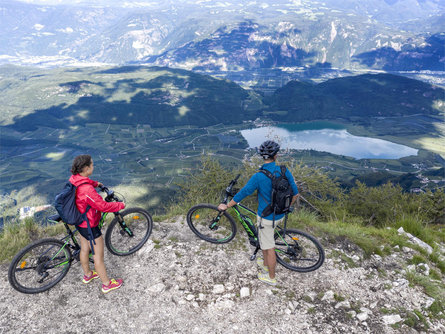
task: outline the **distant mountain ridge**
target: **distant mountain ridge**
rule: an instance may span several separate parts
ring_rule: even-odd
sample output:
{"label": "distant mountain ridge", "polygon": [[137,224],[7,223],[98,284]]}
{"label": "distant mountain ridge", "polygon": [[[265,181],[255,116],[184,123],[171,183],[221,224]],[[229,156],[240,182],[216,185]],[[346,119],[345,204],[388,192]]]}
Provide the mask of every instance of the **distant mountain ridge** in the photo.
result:
{"label": "distant mountain ridge", "polygon": [[53,66],[83,63],[102,63],[117,64],[140,63],[204,71],[232,69],[236,70],[275,67],[308,67],[319,66],[339,68],[398,70],[443,70],[444,49],[439,46],[444,41],[445,21],[440,19],[445,14],[445,4],[438,0],[415,1],[377,0],[370,2],[343,1],[333,0],[321,2],[315,1],[265,0],[261,4],[245,0],[220,2],[166,1],[143,6],[143,2],[138,3],[131,1],[123,3],[112,1],[78,2],[71,6],[35,5],[14,1],[1,0],[0,5],[0,63],[47,65]]}

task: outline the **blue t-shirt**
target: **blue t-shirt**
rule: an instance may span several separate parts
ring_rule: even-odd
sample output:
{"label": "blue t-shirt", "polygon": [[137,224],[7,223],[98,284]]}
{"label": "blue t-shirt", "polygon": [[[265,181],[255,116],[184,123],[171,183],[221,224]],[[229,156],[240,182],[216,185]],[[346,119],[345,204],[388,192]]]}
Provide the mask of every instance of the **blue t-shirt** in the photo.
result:
{"label": "blue t-shirt", "polygon": [[[258,191],[258,215],[261,216],[261,214],[266,207],[271,202],[271,198],[272,184],[271,179],[261,172],[257,172],[251,177],[247,183],[233,198],[234,201],[238,203],[251,194],[256,190]],[[276,176],[281,175],[280,167],[275,164],[275,162],[271,162],[263,165],[262,168],[268,170]],[[287,168],[285,174],[291,186],[293,191],[293,195],[298,194],[298,189],[296,184],[292,175]],[[285,214],[275,214],[275,220],[281,219]],[[271,220],[273,219],[273,213],[263,218]]]}

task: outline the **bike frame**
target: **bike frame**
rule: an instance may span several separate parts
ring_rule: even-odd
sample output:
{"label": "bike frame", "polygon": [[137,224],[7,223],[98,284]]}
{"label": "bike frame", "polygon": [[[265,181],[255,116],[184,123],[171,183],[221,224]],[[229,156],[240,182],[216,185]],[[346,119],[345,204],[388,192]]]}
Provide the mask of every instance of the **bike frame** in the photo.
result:
{"label": "bike frame", "polygon": [[258,235],[257,230],[255,226],[250,217],[242,213],[240,209],[244,209],[243,210],[248,212],[248,213],[256,216],[256,212],[242,204],[238,204],[232,207],[234,210],[239,221],[245,230],[249,237],[254,238],[255,241],[259,240],[258,239]]}
{"label": "bike frame", "polygon": [[[257,216],[257,213],[253,210],[242,204],[239,203],[232,207],[232,208],[236,214],[236,216],[246,232],[249,238],[250,244],[255,247],[255,251],[251,257],[252,262],[256,257],[256,255],[260,248],[257,229],[255,225],[250,217],[242,213],[241,210],[243,210],[250,214]],[[282,241],[287,245],[288,245],[283,235],[285,234],[288,216],[285,214],[284,228],[278,225],[274,229],[275,232]]]}
{"label": "bike frame", "polygon": [[[75,257],[76,257],[78,252],[80,252],[80,247],[79,243],[74,235],[79,231],[76,229],[72,230],[64,221],[63,223],[66,229],[68,234],[64,236],[64,237],[60,239],[64,244],[60,249],[53,257],[51,260],[55,259],[65,247],[70,247],[73,251],[73,257],[71,258],[70,262],[74,261]],[[98,226],[101,230],[105,222],[108,212],[103,212]],[[130,234],[132,233],[126,226],[122,219],[119,219],[119,222],[124,225],[125,230]],[[68,263],[69,261],[65,261],[55,266],[62,266]],[[54,223],[58,223],[58,221],[48,219],[49,222]],[[113,213],[117,216],[120,216],[118,212]],[[73,244],[69,241],[71,240]],[[90,253],[90,258],[92,255]]]}

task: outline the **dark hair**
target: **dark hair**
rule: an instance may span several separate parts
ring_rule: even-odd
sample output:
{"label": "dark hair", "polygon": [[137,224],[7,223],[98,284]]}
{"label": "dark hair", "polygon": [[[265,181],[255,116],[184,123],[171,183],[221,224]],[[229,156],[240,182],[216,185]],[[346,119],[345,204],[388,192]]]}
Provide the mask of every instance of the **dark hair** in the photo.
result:
{"label": "dark hair", "polygon": [[83,171],[84,167],[90,166],[92,162],[92,159],[90,155],[84,154],[86,155],[80,155],[74,158],[71,169],[71,172],[73,175],[81,173]]}

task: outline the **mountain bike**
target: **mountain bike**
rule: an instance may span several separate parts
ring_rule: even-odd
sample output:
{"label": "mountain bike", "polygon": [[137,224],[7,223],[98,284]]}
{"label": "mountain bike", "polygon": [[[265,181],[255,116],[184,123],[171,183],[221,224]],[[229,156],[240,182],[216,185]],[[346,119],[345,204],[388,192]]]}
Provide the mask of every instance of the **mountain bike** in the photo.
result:
{"label": "mountain bike", "polygon": [[[286,213],[283,226],[279,224],[275,226],[274,236],[275,242],[275,250],[278,262],[286,268],[298,272],[309,272],[318,269],[323,263],[325,258],[324,249],[318,240],[314,237],[305,232],[294,229],[287,228],[287,223],[288,215]],[[217,244],[228,243],[235,237],[237,230],[235,219],[226,211],[223,212],[218,210],[217,206],[207,203],[202,203],[192,207],[187,214],[187,222],[192,231],[200,238],[206,241]],[[256,255],[260,248],[257,228],[249,215],[257,215],[255,211],[239,203],[232,207],[237,219],[241,224],[247,233],[250,244],[255,247],[254,253],[251,255],[250,260],[255,260]],[[225,194],[222,203],[227,203],[229,198],[234,196],[236,193],[233,188],[237,182],[240,175],[231,181],[225,190]]]}
{"label": "mountain bike", "polygon": [[[67,233],[62,239],[48,238],[38,240],[26,246],[13,258],[8,271],[8,279],[13,288],[23,293],[31,294],[43,292],[53,287],[65,277],[73,261],[79,261],[80,245],[76,237],[78,230],[63,222]],[[129,208],[122,211],[114,212],[114,217],[106,231],[105,238],[105,245],[113,255],[124,256],[132,254],[141,248],[147,241],[152,231],[153,221],[149,213],[141,208]],[[101,190],[106,193],[105,201],[110,202],[124,201],[123,199],[105,186],[100,186]],[[60,216],[56,214],[47,218],[48,223],[53,224],[62,221]],[[108,213],[104,211],[98,227],[103,228]],[[90,261],[93,262],[92,257],[90,252]]]}

